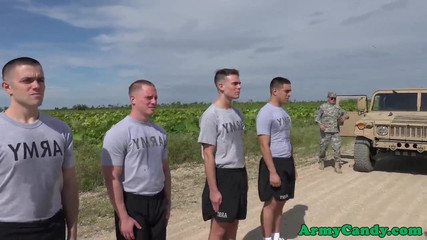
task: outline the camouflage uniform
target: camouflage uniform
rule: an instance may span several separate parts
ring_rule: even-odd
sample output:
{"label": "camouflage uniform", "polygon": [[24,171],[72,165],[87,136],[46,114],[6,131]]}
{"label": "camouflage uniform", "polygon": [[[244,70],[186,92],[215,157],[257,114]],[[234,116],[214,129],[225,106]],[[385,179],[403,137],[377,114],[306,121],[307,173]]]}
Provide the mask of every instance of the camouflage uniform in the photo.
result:
{"label": "camouflage uniform", "polygon": [[322,164],[325,159],[326,155],[326,151],[330,142],[332,148],[334,152],[334,158],[336,165],[336,171],[337,169],[337,163],[339,168],[341,159],[340,156],[340,147],[341,145],[339,131],[339,119],[346,116],[346,112],[338,106],[333,104],[327,103],[323,103],[315,113],[314,121],[320,124],[325,124],[325,131],[320,130],[321,138],[320,143],[319,160]]}

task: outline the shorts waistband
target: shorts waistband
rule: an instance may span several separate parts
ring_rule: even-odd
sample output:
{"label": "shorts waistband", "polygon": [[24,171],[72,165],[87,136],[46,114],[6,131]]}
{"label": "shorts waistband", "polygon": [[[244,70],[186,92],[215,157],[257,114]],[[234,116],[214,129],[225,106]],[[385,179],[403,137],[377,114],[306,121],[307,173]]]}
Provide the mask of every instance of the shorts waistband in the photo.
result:
{"label": "shorts waistband", "polygon": [[273,157],[273,160],[290,161],[293,161],[293,157],[283,158],[285,157]]}
{"label": "shorts waistband", "polygon": [[124,192],[124,196],[127,198],[142,199],[159,199],[164,197],[164,189],[162,189],[159,193],[152,195],[143,195],[137,194],[126,192]]}
{"label": "shorts waistband", "polygon": [[41,220],[32,221],[28,222],[0,222],[0,228],[11,227],[15,226],[26,227],[36,227],[45,226],[57,221],[65,219],[65,215],[63,210],[61,208],[55,215],[47,219]]}
{"label": "shorts waistband", "polygon": [[244,168],[216,168],[216,171],[221,172],[241,172],[246,171],[246,170],[245,166]]}

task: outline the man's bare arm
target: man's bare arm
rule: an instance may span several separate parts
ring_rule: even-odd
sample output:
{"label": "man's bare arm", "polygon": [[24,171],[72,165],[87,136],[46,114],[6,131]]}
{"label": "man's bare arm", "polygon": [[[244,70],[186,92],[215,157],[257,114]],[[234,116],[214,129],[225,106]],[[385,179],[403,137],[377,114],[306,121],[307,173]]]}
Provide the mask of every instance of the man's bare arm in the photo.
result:
{"label": "man's bare arm", "polygon": [[210,192],[210,198],[214,211],[217,212],[222,201],[222,196],[218,189],[216,181],[216,166],[214,156],[215,146],[213,145],[206,144],[202,144],[202,149],[204,161],[205,171],[206,176]]}
{"label": "man's bare arm", "polygon": [[63,180],[63,188],[61,194],[63,209],[65,214],[67,229],[67,240],[76,240],[77,238],[78,211],[79,205],[78,186],[76,174],[75,167],[70,167],[72,168],[67,168],[62,170]]}

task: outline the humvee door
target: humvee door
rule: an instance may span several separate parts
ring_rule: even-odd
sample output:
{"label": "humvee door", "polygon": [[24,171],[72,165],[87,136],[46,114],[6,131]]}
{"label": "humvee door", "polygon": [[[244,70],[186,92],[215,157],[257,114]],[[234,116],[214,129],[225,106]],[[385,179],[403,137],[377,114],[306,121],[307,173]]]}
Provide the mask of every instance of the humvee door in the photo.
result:
{"label": "humvee door", "polygon": [[355,126],[357,121],[360,120],[367,111],[367,95],[338,95],[337,97],[336,104],[342,108],[347,112],[348,119],[343,122],[345,123],[340,124],[340,135],[348,137],[355,137]]}

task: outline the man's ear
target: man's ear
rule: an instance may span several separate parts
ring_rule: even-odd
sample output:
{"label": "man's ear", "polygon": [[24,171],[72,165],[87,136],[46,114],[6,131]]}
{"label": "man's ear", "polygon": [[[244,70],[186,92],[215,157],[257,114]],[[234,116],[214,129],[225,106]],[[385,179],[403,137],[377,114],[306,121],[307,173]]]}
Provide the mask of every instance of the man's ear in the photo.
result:
{"label": "man's ear", "polygon": [[218,90],[221,92],[222,92],[224,87],[224,83],[223,82],[219,82],[217,85]]}
{"label": "man's ear", "polygon": [[8,95],[12,96],[12,91],[11,87],[9,83],[5,81],[2,81],[2,89],[8,93]]}
{"label": "man's ear", "polygon": [[135,105],[135,96],[131,95],[130,98],[131,105]]}
{"label": "man's ear", "polygon": [[277,95],[277,90],[278,89],[274,88],[272,90],[272,95],[275,96]]}

